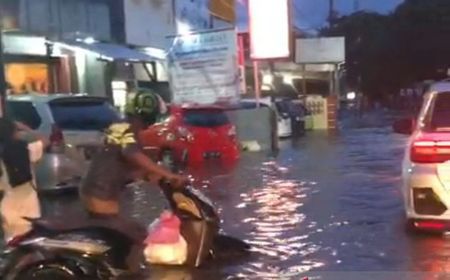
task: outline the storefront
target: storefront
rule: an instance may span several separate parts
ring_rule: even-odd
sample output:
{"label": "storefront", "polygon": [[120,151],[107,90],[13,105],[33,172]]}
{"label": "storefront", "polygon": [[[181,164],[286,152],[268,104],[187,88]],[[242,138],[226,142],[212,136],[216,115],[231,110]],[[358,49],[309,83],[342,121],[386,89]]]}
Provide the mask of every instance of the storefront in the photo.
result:
{"label": "storefront", "polygon": [[[139,65],[147,69],[147,65],[151,65],[160,59],[122,45],[84,40],[77,41],[53,42],[53,48],[73,58],[76,67],[75,71],[72,75],[72,80],[77,80],[78,92],[86,93],[97,96],[105,96],[110,98],[116,107],[123,108],[127,91],[138,86],[135,70],[135,66]],[[152,77],[152,69],[145,74]]]}
{"label": "storefront", "polygon": [[152,79],[156,78],[156,69],[151,65],[159,65],[161,58],[120,45],[87,40],[58,42],[49,41],[42,37],[8,34],[4,36],[5,66],[5,72],[8,88],[8,93],[13,95],[36,93],[48,94],[57,93],[85,93],[91,95],[109,97],[118,108],[123,107],[127,91],[131,88],[138,86],[137,79],[135,72],[140,67],[149,70],[143,73]]}
{"label": "storefront", "polygon": [[11,34],[4,34],[5,74],[8,90],[8,94],[12,94],[16,95],[34,93],[53,93],[57,92],[62,93],[67,92],[71,92],[69,80],[68,62],[66,57],[51,54],[51,48],[44,37],[40,37]]}

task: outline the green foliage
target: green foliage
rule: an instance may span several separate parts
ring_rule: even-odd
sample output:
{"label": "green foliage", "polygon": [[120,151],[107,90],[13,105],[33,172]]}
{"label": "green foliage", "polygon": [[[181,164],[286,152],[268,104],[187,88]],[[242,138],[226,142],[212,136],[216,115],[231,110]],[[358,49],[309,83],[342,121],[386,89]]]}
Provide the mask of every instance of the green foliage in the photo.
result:
{"label": "green foliage", "polygon": [[383,15],[366,12],[360,12],[347,16],[342,17],[334,21],[331,27],[322,30],[322,34],[326,36],[345,36],[347,47],[347,76],[349,84],[373,96],[380,96],[388,92],[395,93],[400,87],[407,86],[414,82],[429,79],[439,79],[445,77],[447,70],[450,66],[450,0],[407,0],[390,15]]}

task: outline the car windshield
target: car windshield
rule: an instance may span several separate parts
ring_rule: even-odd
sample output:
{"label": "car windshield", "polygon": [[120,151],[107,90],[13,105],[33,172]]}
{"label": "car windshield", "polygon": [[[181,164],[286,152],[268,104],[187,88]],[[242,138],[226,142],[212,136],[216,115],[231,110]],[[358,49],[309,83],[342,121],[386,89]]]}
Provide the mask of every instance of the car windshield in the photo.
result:
{"label": "car windshield", "polygon": [[103,130],[112,123],[119,120],[119,115],[111,105],[104,100],[88,99],[84,100],[73,100],[55,101],[50,104],[51,109],[55,122],[61,129],[70,130]]}
{"label": "car windshield", "polygon": [[430,130],[436,131],[440,131],[444,130],[446,131],[450,131],[450,92],[448,93],[444,93],[438,94],[436,98],[432,107],[432,111],[430,117],[429,124],[428,126]]}
{"label": "car windshield", "polygon": [[225,125],[230,123],[228,117],[224,111],[220,110],[209,110],[185,110],[183,115],[184,123],[188,125],[200,127],[216,127]]}

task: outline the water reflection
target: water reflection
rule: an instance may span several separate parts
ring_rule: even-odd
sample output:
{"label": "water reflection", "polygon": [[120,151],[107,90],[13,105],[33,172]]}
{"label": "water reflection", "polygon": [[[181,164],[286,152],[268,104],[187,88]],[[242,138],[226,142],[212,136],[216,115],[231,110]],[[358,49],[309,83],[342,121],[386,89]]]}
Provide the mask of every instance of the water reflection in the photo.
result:
{"label": "water reflection", "polygon": [[[247,241],[253,246],[253,250],[261,255],[261,262],[255,262],[248,264],[238,276],[244,278],[251,277],[257,279],[277,279],[296,275],[315,268],[321,267],[323,263],[319,261],[314,261],[308,258],[312,254],[318,251],[321,247],[308,240],[310,235],[298,233],[308,231],[305,221],[306,216],[302,208],[311,190],[308,183],[296,180],[282,179],[284,175],[289,174],[289,169],[272,161],[262,164],[261,171],[263,179],[262,186],[256,186],[241,194],[242,202],[235,206],[248,214],[241,222],[253,229]],[[293,266],[288,266],[287,263],[293,263]]]}
{"label": "water reflection", "polygon": [[[226,266],[218,265],[191,272],[172,271],[168,274],[155,274],[153,279],[164,279],[169,276],[184,279],[301,279],[305,276],[320,275],[319,279],[446,279],[450,278],[430,278],[428,271],[450,273],[450,240],[439,237],[416,238],[404,232],[404,218],[400,187],[400,169],[406,138],[392,134],[390,128],[371,128],[343,130],[339,136],[330,136],[310,133],[295,143],[286,142],[276,159],[271,159],[265,154],[244,154],[238,166],[219,166],[209,165],[204,168],[196,168],[190,172],[198,179],[198,183],[217,204],[223,221],[223,228],[228,234],[247,240],[254,248],[254,255],[251,259]],[[124,199],[126,211],[141,221],[147,223],[160,213],[160,208],[164,201],[158,193],[158,188],[129,189]],[[66,213],[68,207],[75,208],[80,206],[58,198],[54,211]],[[356,273],[352,271],[376,271],[375,275]],[[328,273],[324,271],[338,271],[343,273]]]}

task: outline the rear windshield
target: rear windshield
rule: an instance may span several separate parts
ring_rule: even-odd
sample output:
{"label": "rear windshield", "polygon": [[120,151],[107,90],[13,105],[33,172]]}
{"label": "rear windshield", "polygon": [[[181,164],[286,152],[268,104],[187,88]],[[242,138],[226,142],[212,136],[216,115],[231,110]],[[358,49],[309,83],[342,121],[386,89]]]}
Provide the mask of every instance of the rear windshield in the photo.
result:
{"label": "rear windshield", "polygon": [[437,95],[433,104],[428,120],[428,125],[427,125],[430,130],[437,131],[450,131],[450,93],[442,93]]}
{"label": "rear windshield", "polygon": [[6,106],[6,115],[10,118],[14,120],[22,122],[28,126],[33,129],[37,129],[42,124],[42,120],[37,111],[35,107],[31,102],[25,101],[7,101]]}
{"label": "rear windshield", "polygon": [[119,115],[111,105],[106,100],[84,99],[82,100],[68,100],[52,102],[50,105],[53,116],[56,123],[61,129],[68,130],[103,130],[109,126],[110,124],[119,120]]}
{"label": "rear windshield", "polygon": [[188,125],[200,127],[215,127],[225,125],[230,123],[229,119],[225,112],[220,110],[187,110],[183,112],[184,119],[184,123]]}

